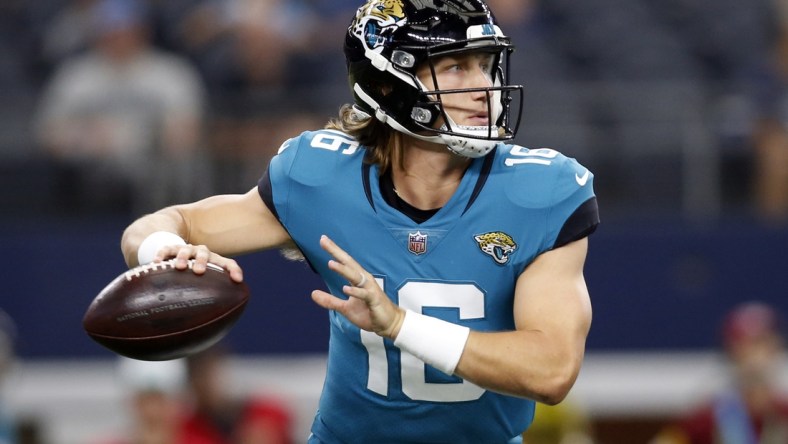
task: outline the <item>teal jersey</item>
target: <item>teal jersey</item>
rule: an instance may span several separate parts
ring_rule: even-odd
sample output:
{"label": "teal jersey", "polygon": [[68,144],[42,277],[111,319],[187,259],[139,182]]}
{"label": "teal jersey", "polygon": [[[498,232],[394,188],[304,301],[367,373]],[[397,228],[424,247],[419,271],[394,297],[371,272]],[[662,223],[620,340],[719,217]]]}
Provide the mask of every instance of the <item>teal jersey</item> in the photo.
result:
{"label": "teal jersey", "polygon": [[[325,233],[369,271],[393,302],[402,307],[480,331],[514,330],[513,297],[517,278],[539,254],[590,234],[598,222],[592,174],[574,160],[550,149],[533,149],[501,144],[485,158],[474,159],[450,201],[427,220],[418,223],[386,202],[376,166],[363,161],[366,150],[351,137],[335,130],[308,132],[285,142],[258,185],[262,197],[334,295],[346,299],[341,289],[349,282],[327,268],[330,256],[319,247],[319,237]],[[330,312],[330,336],[326,379],[312,433],[323,443],[371,443],[505,443],[519,436],[533,420],[534,401],[488,391],[455,376],[446,375],[394,346],[391,341],[359,329],[337,312]]]}

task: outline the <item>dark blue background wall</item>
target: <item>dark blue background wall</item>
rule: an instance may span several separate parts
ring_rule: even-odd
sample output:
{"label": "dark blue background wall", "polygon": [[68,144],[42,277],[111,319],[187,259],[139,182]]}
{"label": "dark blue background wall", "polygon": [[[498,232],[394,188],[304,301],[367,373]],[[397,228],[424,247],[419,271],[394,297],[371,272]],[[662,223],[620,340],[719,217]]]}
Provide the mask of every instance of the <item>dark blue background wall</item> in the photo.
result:
{"label": "dark blue background wall", "polygon": [[[594,305],[594,320],[589,341],[590,350],[693,349],[715,347],[720,319],[734,304],[747,299],[766,299],[788,314],[788,230],[775,230],[747,223],[731,223],[698,227],[672,220],[664,221],[604,223],[593,237],[585,272]],[[8,221],[0,224],[0,306],[14,318],[19,329],[18,354],[27,358],[104,356],[109,354],[91,340],[81,330],[81,317],[93,297],[125,268],[118,248],[120,235],[127,221],[109,220],[82,220],[42,222]],[[276,251],[239,258],[253,294],[246,312],[229,335],[230,346],[241,353],[298,353],[326,351],[327,342],[327,320],[325,312],[310,301],[309,292],[323,285],[305,264],[285,261]]]}

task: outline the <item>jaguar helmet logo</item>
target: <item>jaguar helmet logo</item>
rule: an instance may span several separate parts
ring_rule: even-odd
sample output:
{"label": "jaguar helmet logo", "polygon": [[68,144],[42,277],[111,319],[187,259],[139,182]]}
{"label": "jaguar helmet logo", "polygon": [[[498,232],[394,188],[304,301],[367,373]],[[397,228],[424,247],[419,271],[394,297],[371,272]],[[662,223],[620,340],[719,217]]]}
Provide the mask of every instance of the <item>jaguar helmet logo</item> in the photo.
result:
{"label": "jaguar helmet logo", "polygon": [[505,233],[500,231],[495,231],[473,236],[481,251],[493,258],[496,263],[501,264],[507,263],[512,253],[516,250],[517,246],[512,237]]}
{"label": "jaguar helmet logo", "polygon": [[352,31],[364,41],[369,49],[374,49],[382,46],[399,27],[401,23],[405,18],[404,7],[402,0],[370,0],[358,10],[355,18],[351,26]]}
{"label": "jaguar helmet logo", "polygon": [[371,0],[366,5],[369,9],[369,14],[379,18],[383,21],[387,21],[391,18],[398,20],[404,18],[403,5],[402,0]]}

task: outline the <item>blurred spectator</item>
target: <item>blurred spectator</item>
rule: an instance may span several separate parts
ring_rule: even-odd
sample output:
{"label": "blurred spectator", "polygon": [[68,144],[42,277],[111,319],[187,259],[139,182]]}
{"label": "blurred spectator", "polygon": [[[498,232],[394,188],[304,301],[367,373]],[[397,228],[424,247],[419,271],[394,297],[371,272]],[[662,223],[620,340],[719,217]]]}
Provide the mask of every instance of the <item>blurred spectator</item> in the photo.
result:
{"label": "blurred spectator", "polygon": [[[259,166],[267,163],[285,137],[322,123],[335,111],[331,94],[337,92],[331,73],[341,70],[340,92],[346,92],[343,56],[325,57],[315,41],[325,41],[325,16],[318,19],[307,0],[173,0],[156,4],[166,42],[192,59],[205,80],[213,113],[208,123],[207,140],[220,193],[246,191],[259,177]],[[331,113],[326,113],[322,106],[331,102]],[[318,120],[312,115],[322,115]]]}
{"label": "blurred spectator", "polygon": [[756,76],[756,100],[758,115],[754,132],[755,162],[753,174],[755,202],[761,215],[771,221],[782,222],[788,221],[788,3],[784,0],[773,0],[775,25],[769,56],[764,62]]}
{"label": "blurred spectator", "polygon": [[0,308],[0,444],[13,444],[17,443],[16,434],[14,421],[6,410],[4,401],[3,392],[5,377],[12,367],[15,355],[13,346],[15,333],[15,325],[9,316]]}
{"label": "blurred spectator", "polygon": [[128,429],[121,432],[115,437],[97,440],[97,444],[189,444],[190,442],[182,439],[179,428],[182,409],[182,392],[185,379],[185,365],[183,360],[152,362],[121,358],[118,362],[118,374],[119,382],[127,396],[130,415]]}
{"label": "blurred spectator", "polygon": [[292,443],[291,416],[287,408],[277,400],[246,396],[240,398],[230,392],[226,371],[228,362],[227,352],[218,345],[210,349],[188,358],[188,377],[193,406],[184,424],[183,437],[186,443],[193,444],[287,444]]}
{"label": "blurred spectator", "polygon": [[[527,147],[561,147],[569,155],[591,159],[600,153],[588,151],[589,137],[585,129],[590,115],[582,101],[582,90],[574,77],[578,73],[572,71],[568,58],[552,42],[557,34],[547,21],[541,1],[533,0],[488,0],[488,5],[496,14],[499,24],[515,44],[516,49],[511,58],[509,70],[511,82],[524,85],[524,98],[522,119],[516,142]],[[515,97],[512,106],[520,107],[520,98]]]}
{"label": "blurred spectator", "polygon": [[554,406],[537,403],[533,422],[523,435],[523,444],[590,444],[594,442],[591,422],[586,413],[569,399]]}
{"label": "blurred spectator", "polygon": [[16,322],[0,307],[0,444],[39,444],[43,442],[43,430],[41,418],[34,414],[13,414],[7,410],[5,395],[6,383],[6,377],[11,371],[16,359],[15,345],[17,337]]}
{"label": "blurred spectator", "polygon": [[755,129],[754,139],[755,151],[755,162],[753,174],[755,191],[755,201],[758,213],[770,222],[779,223],[788,219],[788,132],[785,127],[785,123],[772,118],[764,118],[759,121]]}
{"label": "blurred spectator", "polygon": [[30,154],[29,146],[32,139],[28,127],[33,111],[31,104],[37,93],[36,85],[32,78],[30,54],[34,49],[35,33],[28,18],[25,1],[20,0],[5,0],[0,3],[0,98],[0,156],[7,158],[27,158]]}
{"label": "blurred spectator", "polygon": [[[205,78],[210,91],[219,95],[271,91],[279,93],[287,81],[288,62],[292,53],[306,47],[310,33],[312,17],[308,8],[299,0],[179,0],[157,3],[157,10],[163,25],[164,40],[193,59]],[[296,25],[302,32],[291,32]]]}
{"label": "blurred spectator", "polygon": [[675,423],[668,426],[654,439],[653,444],[785,444],[788,440],[788,400],[777,381],[785,356],[784,334],[778,313],[771,307],[761,303],[753,302],[740,305],[729,313],[723,324],[723,346],[730,363],[731,379],[728,389]]}
{"label": "blurred spectator", "polygon": [[49,19],[42,31],[41,42],[41,57],[45,68],[51,68],[72,57],[88,49],[93,38],[94,20],[94,10],[97,0],[70,0]]}
{"label": "blurred spectator", "polygon": [[100,0],[92,11],[94,39],[89,51],[66,62],[57,69],[43,96],[37,121],[37,131],[40,142],[64,167],[61,186],[65,198],[74,191],[92,205],[124,207],[131,196],[151,196],[145,202],[133,201],[133,212],[139,213],[168,204],[192,199],[205,192],[199,186],[211,185],[207,177],[194,178],[201,170],[200,142],[203,107],[203,86],[195,69],[180,57],[156,50],[150,43],[146,25],[146,7],[140,0]]}

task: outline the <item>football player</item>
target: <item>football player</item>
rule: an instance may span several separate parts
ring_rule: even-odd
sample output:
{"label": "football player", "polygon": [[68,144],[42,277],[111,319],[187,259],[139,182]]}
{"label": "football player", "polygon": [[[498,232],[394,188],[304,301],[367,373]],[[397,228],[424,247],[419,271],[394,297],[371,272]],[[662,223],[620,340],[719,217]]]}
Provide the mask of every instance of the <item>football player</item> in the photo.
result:
{"label": "football player", "polygon": [[329,292],[314,290],[312,300],[330,311],[330,343],[324,388],[309,443],[372,442],[516,443],[533,418],[534,400],[553,405],[566,397],[580,370],[591,319],[591,304],[583,273],[589,236],[599,223],[592,173],[575,161],[549,148],[531,149],[510,144],[519,122],[521,86],[509,84],[506,65],[514,48],[482,0],[370,0],[358,10],[347,32],[344,46],[354,104],[345,105],[325,129],[307,132],[284,142],[255,188],[243,195],[214,196],[195,203],[169,207],[135,221],[124,233],[122,248],[129,265],[175,257],[181,269],[193,258],[195,273],[203,272],[207,261],[225,267],[235,280],[242,281],[242,272],[232,256],[273,248],[298,250],[325,281]]}

